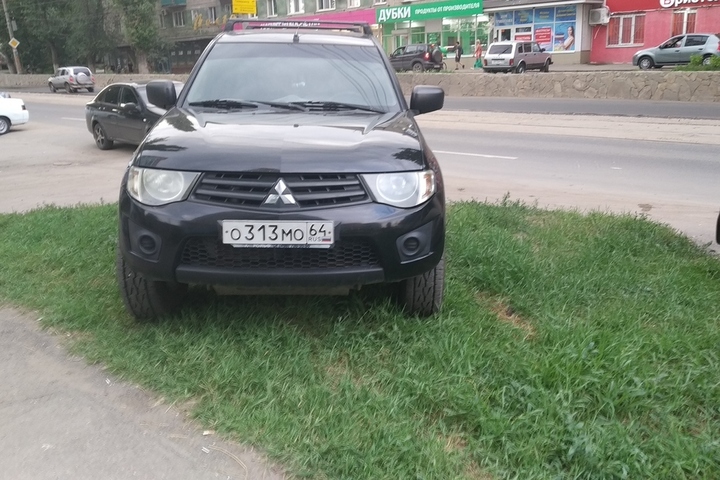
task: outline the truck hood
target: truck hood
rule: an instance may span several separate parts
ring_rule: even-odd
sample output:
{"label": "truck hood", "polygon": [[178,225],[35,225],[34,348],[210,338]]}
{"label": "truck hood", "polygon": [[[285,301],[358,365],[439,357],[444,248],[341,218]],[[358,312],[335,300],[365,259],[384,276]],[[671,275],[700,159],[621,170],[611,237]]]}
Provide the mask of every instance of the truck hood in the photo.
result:
{"label": "truck hood", "polygon": [[424,141],[410,112],[396,112],[385,114],[374,114],[351,112],[278,112],[273,110],[201,113],[188,109],[173,108],[157,123],[137,150],[134,161],[136,166],[176,170],[229,172],[240,171],[255,171],[289,173],[366,173],[425,169]]}

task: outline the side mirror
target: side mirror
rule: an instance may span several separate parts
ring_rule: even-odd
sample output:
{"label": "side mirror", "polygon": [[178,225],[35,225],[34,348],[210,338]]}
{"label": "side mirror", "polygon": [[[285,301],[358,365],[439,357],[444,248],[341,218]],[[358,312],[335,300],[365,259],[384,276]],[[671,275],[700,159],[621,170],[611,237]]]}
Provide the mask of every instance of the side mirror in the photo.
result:
{"label": "side mirror", "polygon": [[540,50],[541,52],[545,52],[547,50],[545,48],[541,48]]}
{"label": "side mirror", "polygon": [[122,108],[125,112],[130,113],[137,113],[141,112],[139,106],[135,103],[130,102],[132,103],[126,103],[121,105]]}
{"label": "side mirror", "polygon": [[177,100],[177,95],[174,83],[168,80],[154,80],[147,83],[146,90],[149,103],[157,106],[160,108],[167,110],[173,106],[174,106]]}
{"label": "side mirror", "polygon": [[434,86],[419,85],[414,87],[411,94],[410,109],[419,114],[427,113],[441,109],[444,104],[444,91],[442,88]]}

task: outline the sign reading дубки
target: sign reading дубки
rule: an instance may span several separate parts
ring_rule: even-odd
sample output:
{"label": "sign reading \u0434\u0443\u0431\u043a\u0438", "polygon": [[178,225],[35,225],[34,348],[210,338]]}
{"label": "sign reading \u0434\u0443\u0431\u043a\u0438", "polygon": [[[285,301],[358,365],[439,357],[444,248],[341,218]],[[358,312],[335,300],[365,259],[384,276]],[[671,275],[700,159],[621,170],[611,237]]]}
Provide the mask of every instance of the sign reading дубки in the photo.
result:
{"label": "sign reading \u0434\u0443\u0431\u043a\u0438", "polygon": [[437,18],[467,16],[481,14],[483,10],[482,0],[455,0],[442,2],[392,7],[378,8],[376,11],[377,24],[390,23],[414,20],[420,20]]}

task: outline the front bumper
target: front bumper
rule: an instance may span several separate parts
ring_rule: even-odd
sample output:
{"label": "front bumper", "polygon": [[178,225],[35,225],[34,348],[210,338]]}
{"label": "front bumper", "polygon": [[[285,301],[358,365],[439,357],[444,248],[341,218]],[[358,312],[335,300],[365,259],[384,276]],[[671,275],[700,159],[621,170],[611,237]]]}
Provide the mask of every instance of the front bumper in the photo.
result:
{"label": "front bumper", "polygon": [[[299,210],[292,212],[271,212],[227,207],[190,200],[159,207],[150,207],[139,203],[128,195],[123,181],[119,205],[119,245],[125,260],[132,269],[152,279],[179,283],[262,288],[357,288],[367,284],[398,281],[425,273],[436,266],[444,252],[445,208],[442,189],[423,205],[408,210],[370,202],[340,207]],[[335,226],[335,244],[331,249],[257,248],[237,248],[222,244],[221,220],[257,220],[333,221]],[[411,237],[417,248],[408,250],[406,241]]]}

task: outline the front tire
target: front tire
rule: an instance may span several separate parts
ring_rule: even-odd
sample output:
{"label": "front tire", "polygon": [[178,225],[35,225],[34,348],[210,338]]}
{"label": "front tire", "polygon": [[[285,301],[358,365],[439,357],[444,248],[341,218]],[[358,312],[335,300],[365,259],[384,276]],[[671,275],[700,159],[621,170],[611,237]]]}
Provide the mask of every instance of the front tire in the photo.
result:
{"label": "front tire", "polygon": [[122,298],[127,311],[138,321],[145,322],[154,320],[175,313],[181,306],[188,285],[168,282],[150,280],[142,274],[133,270],[125,261],[118,248],[116,262],[116,272]]}
{"label": "front tire", "polygon": [[648,70],[654,67],[654,62],[651,58],[646,56],[639,59],[638,64],[639,68],[642,70]]}
{"label": "front tire", "polygon": [[103,128],[97,121],[93,127],[93,136],[96,144],[99,149],[104,150],[110,150],[113,146],[114,142],[108,138]]}
{"label": "front tire", "polygon": [[57,90],[54,85],[53,85],[50,81],[48,85],[51,93],[55,93]]}
{"label": "front tire", "polygon": [[548,73],[550,70],[550,64],[549,60],[547,60],[544,65],[540,71],[544,73]]}
{"label": "front tire", "polygon": [[8,118],[4,117],[0,117],[0,135],[2,135],[8,132],[10,128],[10,121]]}
{"label": "front tire", "polygon": [[426,317],[436,313],[440,310],[442,305],[444,296],[445,262],[443,256],[438,264],[431,270],[420,275],[405,280],[400,283],[399,300],[399,304],[409,315],[417,315],[421,317]]}

